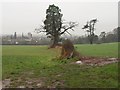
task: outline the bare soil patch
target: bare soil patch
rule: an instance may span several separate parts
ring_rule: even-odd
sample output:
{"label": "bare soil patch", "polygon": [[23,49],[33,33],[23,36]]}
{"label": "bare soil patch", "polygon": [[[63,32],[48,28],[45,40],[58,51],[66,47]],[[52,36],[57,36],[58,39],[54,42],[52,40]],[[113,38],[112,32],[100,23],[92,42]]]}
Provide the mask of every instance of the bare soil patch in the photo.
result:
{"label": "bare soil patch", "polygon": [[102,66],[108,64],[119,62],[120,60],[119,58],[107,58],[93,57],[82,57],[81,60],[83,64],[85,64],[93,66]]}

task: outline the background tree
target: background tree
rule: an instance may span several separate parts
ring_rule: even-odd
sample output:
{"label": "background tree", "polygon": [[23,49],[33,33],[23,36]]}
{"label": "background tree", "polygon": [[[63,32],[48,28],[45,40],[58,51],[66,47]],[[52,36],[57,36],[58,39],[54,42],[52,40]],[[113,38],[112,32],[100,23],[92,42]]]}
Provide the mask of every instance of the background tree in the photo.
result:
{"label": "background tree", "polygon": [[105,43],[106,39],[106,32],[101,32],[100,37],[100,41],[103,43]]}
{"label": "background tree", "polygon": [[94,35],[93,39],[94,37],[93,41],[94,43],[98,43],[98,35]]}
{"label": "background tree", "polygon": [[114,29],[113,28],[113,33],[115,36],[115,42],[119,42],[120,40],[119,41],[120,32],[120,28],[118,27]]}
{"label": "background tree", "polygon": [[108,43],[113,42],[117,42],[116,36],[114,34],[110,33],[111,34],[107,34],[106,37],[106,42]]}
{"label": "background tree", "polygon": [[89,20],[91,21],[87,22],[86,26],[85,24],[84,27],[81,29],[86,29],[86,31],[87,31],[90,44],[93,44],[94,37],[95,33],[94,35],[95,27],[94,29],[95,24],[97,21],[97,19],[92,19],[94,20]]}
{"label": "background tree", "polygon": [[63,14],[61,14],[61,9],[59,9],[59,7],[54,5],[53,3],[53,5],[49,5],[48,9],[46,11],[46,18],[43,23],[45,24],[43,25],[41,25],[40,28],[34,30],[38,33],[42,32],[46,32],[47,37],[51,39],[52,41],[52,43],[51,48],[55,47],[58,43],[61,35],[65,33],[66,31],[69,35],[70,33],[67,31],[71,29],[72,31],[74,27],[78,25],[76,22],[71,22],[65,23],[62,19]]}
{"label": "background tree", "polygon": [[120,42],[120,27],[116,28],[118,29],[118,42]]}
{"label": "background tree", "polygon": [[16,31],[14,34],[14,39],[18,38],[17,37]]}
{"label": "background tree", "polygon": [[22,33],[22,39],[24,39],[24,33]]}

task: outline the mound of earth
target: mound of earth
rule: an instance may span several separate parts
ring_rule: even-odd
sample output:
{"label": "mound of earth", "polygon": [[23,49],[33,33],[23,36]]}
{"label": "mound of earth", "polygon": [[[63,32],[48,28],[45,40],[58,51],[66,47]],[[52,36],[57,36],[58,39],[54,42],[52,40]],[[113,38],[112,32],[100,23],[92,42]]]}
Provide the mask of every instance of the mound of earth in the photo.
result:
{"label": "mound of earth", "polygon": [[[82,64],[85,64],[93,66],[102,66],[108,64],[115,63],[120,61],[120,59],[116,58],[106,58],[92,57],[82,57],[81,60]],[[77,62],[78,62],[78,61],[77,60]]]}

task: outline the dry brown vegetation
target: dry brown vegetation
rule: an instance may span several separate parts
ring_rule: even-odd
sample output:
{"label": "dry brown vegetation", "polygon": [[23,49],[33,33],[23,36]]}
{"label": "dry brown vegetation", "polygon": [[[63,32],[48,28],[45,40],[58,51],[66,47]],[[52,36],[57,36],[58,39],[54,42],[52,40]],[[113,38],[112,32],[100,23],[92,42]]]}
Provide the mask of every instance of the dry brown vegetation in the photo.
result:
{"label": "dry brown vegetation", "polygon": [[68,39],[64,41],[62,45],[61,54],[60,58],[62,59],[65,58],[70,59],[68,58],[78,57],[79,59],[80,55],[79,52],[76,51],[73,44],[70,40],[68,40]]}

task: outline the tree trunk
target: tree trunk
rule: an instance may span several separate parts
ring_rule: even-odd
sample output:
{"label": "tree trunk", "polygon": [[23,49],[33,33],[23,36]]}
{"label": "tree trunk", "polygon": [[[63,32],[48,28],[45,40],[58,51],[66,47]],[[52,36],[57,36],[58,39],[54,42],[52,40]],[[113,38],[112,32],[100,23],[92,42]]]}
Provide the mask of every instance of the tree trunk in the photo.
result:
{"label": "tree trunk", "polygon": [[93,36],[90,36],[90,40],[89,38],[90,41],[90,44],[93,44]]}
{"label": "tree trunk", "polygon": [[58,44],[59,38],[57,37],[55,37],[53,42],[53,46],[56,46]]}
{"label": "tree trunk", "polygon": [[91,39],[90,44],[93,44],[93,41]]}
{"label": "tree trunk", "polygon": [[55,48],[56,45],[58,45],[59,37],[60,36],[55,36],[53,39],[53,41],[51,45],[50,44],[50,48]]}

